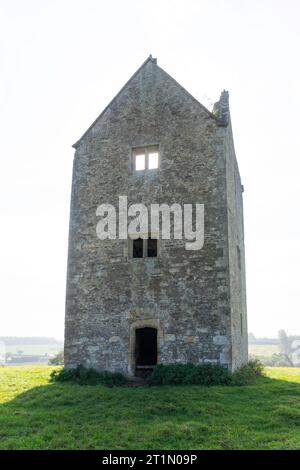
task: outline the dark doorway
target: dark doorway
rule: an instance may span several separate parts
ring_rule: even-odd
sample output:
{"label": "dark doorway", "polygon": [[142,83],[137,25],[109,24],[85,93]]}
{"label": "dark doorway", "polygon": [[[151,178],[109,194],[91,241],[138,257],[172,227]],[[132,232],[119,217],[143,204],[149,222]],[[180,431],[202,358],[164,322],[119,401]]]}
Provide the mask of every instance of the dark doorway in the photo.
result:
{"label": "dark doorway", "polygon": [[142,328],[136,329],[135,334],[135,357],[136,371],[143,370],[152,369],[157,363],[157,329],[149,327]]}

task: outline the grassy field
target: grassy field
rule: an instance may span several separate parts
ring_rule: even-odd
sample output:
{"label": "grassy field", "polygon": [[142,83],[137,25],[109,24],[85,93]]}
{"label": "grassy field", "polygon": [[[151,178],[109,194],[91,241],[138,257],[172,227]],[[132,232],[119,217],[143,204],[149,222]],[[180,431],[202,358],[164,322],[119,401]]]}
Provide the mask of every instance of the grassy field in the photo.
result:
{"label": "grassy field", "polygon": [[54,367],[46,366],[0,367],[0,449],[216,449],[300,449],[300,369],[282,368],[266,369],[267,377],[259,379],[255,385],[239,387],[207,387],[196,386],[120,388],[109,389],[102,386],[81,386],[73,384],[49,384],[49,374]]}
{"label": "grassy field", "polygon": [[280,352],[279,347],[279,345],[273,344],[249,344],[249,355],[254,356],[258,358],[270,358],[273,354],[278,353]]}

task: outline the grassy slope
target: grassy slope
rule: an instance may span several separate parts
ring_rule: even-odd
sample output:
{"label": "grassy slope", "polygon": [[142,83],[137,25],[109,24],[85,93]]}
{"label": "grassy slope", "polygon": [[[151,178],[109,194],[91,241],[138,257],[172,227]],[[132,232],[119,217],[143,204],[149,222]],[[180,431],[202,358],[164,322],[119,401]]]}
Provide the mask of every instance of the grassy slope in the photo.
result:
{"label": "grassy slope", "polygon": [[0,367],[0,449],[300,449],[300,369],[276,368],[267,370],[268,378],[260,379],[255,386],[239,387],[210,387],[191,386],[139,388],[109,388],[63,384],[49,384],[49,374],[53,367],[48,366]]}

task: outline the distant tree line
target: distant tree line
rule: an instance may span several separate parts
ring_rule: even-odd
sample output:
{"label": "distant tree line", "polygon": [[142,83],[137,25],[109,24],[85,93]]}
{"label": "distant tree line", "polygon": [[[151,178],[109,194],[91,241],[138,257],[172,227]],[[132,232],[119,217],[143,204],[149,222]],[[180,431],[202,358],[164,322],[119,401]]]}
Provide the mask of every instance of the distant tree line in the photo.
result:
{"label": "distant tree line", "polygon": [[53,344],[60,344],[63,342],[54,338],[42,337],[24,337],[4,336],[0,336],[0,341],[4,342],[7,345],[32,345]]}
{"label": "distant tree line", "polygon": [[278,344],[279,342],[278,338],[261,337],[257,338],[254,334],[250,332],[248,335],[248,340],[249,344]]}

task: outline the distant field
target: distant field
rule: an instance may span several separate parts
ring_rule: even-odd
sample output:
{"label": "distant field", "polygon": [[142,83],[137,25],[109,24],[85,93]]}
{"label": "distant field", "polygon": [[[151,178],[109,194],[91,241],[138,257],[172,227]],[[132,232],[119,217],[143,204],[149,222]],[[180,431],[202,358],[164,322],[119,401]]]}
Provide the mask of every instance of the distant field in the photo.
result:
{"label": "distant field", "polygon": [[[52,355],[56,354],[63,349],[63,344],[45,344],[37,345],[39,344],[25,345],[6,345],[6,353],[17,354],[20,350],[25,355],[46,355],[44,354]],[[278,353],[279,349],[278,345],[255,345],[249,344],[249,354],[254,356],[261,357],[271,357],[273,353]]]}
{"label": "distant field", "polygon": [[29,345],[31,344],[21,345],[6,345],[5,349],[7,353],[16,354],[20,351],[22,351],[24,355],[44,355],[46,354],[51,355],[56,354],[63,349],[63,344],[56,344],[50,343],[52,344],[43,344],[39,345],[37,344]]}
{"label": "distant field", "polygon": [[268,358],[272,356],[275,353],[279,353],[279,345],[273,344],[266,345],[264,344],[249,344],[249,355],[255,356],[258,357],[264,357]]}
{"label": "distant field", "polygon": [[62,384],[49,384],[49,374],[56,367],[46,366],[14,367],[0,367],[0,449],[158,449],[174,450],[187,449],[300,449],[300,368],[267,368],[267,377],[259,379],[255,385],[239,387],[167,386],[163,387],[117,388],[108,389],[102,386],[82,386],[68,383]]}

